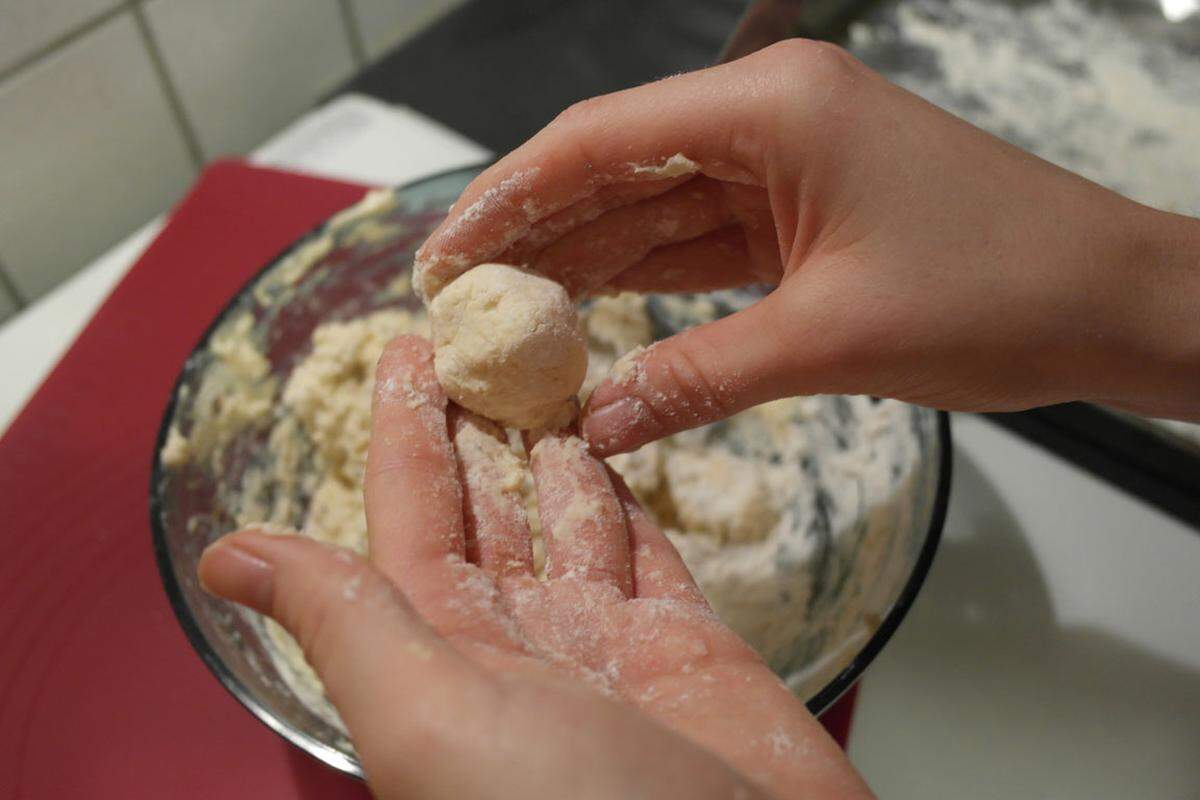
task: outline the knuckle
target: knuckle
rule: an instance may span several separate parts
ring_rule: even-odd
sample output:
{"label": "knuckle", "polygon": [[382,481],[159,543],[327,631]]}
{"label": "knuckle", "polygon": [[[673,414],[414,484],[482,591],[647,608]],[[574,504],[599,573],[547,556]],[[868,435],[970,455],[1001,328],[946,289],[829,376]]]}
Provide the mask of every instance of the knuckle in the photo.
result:
{"label": "knuckle", "polygon": [[[865,68],[855,57],[843,48],[830,42],[799,39],[792,39],[775,44],[763,51],[766,67],[775,77],[776,90],[784,101],[800,100],[799,106],[810,109],[832,96],[843,97],[857,83]],[[794,103],[782,102],[781,106],[790,107]]]}
{"label": "knuckle", "polygon": [[806,57],[813,66],[818,69],[824,69],[848,74],[854,70],[860,62],[843,47],[831,42],[821,41],[809,42],[806,51]]}
{"label": "knuckle", "polygon": [[793,69],[799,69],[806,72],[832,78],[848,76],[856,72],[861,63],[844,48],[832,42],[795,38],[782,41],[763,49],[764,56],[778,66]]}
{"label": "knuckle", "polygon": [[775,44],[763,51],[765,62],[760,65],[770,76],[766,93],[773,101],[765,113],[772,124],[804,140],[797,148],[801,152],[813,153],[832,142],[839,141],[846,130],[845,126],[854,124],[863,104],[860,94],[868,84],[865,79],[869,74],[864,65],[842,47],[828,42],[799,39],[793,39]]}
{"label": "knuckle", "polygon": [[659,417],[669,419],[676,418],[684,420],[689,424],[709,421],[731,415],[732,411],[727,394],[711,376],[705,365],[709,360],[692,345],[678,347],[672,358],[663,362],[665,383],[674,390],[664,393],[654,393],[645,400]]}
{"label": "knuckle", "polygon": [[369,458],[365,468],[365,483],[373,483],[381,479],[397,478],[396,479],[420,480],[439,485],[449,479],[451,475],[449,466],[445,460],[430,453],[398,451],[385,457]]}
{"label": "knuckle", "polygon": [[560,128],[564,127],[585,126],[598,118],[602,112],[605,102],[603,97],[592,97],[574,103],[558,114],[551,123],[552,127]]}
{"label": "knuckle", "polygon": [[800,38],[789,38],[772,44],[759,51],[758,57],[764,60],[769,60],[775,63],[792,63],[798,59],[805,57],[819,42],[812,40]]}

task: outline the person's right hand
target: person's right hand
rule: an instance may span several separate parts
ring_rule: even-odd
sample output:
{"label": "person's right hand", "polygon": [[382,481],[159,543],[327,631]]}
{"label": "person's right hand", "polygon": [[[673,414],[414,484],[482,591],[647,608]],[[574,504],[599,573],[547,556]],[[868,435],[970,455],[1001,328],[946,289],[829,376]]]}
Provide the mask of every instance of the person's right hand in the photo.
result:
{"label": "person's right hand", "polygon": [[427,298],[474,264],[490,261],[526,264],[560,281],[577,296],[601,290],[690,291],[762,282],[780,287],[748,310],[668,339],[645,352],[636,368],[598,386],[585,410],[583,432],[599,455],[611,454],[780,396],[823,392],[875,394],[946,409],[1007,410],[1083,398],[1163,416],[1200,417],[1200,221],[1150,210],[1009,145],[889,83],[834,46],[794,39],[724,65],[580,103],[475,180],[417,256],[417,287]]}

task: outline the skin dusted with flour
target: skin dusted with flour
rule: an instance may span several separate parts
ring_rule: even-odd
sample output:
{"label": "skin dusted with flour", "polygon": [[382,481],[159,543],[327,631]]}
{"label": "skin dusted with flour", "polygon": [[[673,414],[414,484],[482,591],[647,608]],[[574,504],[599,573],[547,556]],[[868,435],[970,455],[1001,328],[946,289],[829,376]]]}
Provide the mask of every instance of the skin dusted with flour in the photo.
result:
{"label": "skin dusted with flour", "polygon": [[[887,584],[882,576],[908,494],[919,490],[913,472],[920,456],[905,404],[856,398],[792,398],[749,410],[723,423],[676,435],[608,460],[639,501],[663,527],[718,616],[748,642],[802,696],[823,683],[829,664],[837,664],[835,643],[851,648],[872,631],[872,583]],[[313,539],[367,552],[367,532],[362,493],[376,364],[387,342],[398,334],[429,335],[429,322],[421,311],[387,310],[350,320],[325,323],[314,331],[310,353],[298,363],[278,394],[280,413],[268,426],[266,459],[228,492],[242,528],[264,522],[295,528]],[[580,394],[583,399],[609,374],[631,383],[645,379],[639,361],[654,351],[656,337],[718,317],[750,299],[735,292],[706,296],[606,296],[586,304],[580,316],[587,335],[587,371]],[[495,425],[469,415],[453,421],[455,447],[491,452],[489,462],[506,477],[490,481],[521,494],[532,536],[531,557],[539,574],[546,570],[546,551],[534,484],[524,447],[505,444],[501,460]],[[280,627],[268,622],[281,669],[308,704],[333,715],[298,647]],[[246,339],[237,348],[224,338],[221,353],[241,360],[253,345]],[[255,400],[255,409],[265,404],[256,392],[234,393]],[[235,409],[223,408],[226,419],[241,419]],[[167,444],[187,452],[187,439]],[[567,504],[563,516],[581,516]],[[570,444],[554,442],[554,453]]]}

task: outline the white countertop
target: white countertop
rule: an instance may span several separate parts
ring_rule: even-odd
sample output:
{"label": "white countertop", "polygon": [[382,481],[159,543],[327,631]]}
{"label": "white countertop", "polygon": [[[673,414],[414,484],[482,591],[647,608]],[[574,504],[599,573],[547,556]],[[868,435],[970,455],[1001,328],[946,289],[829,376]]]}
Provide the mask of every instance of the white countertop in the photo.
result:
{"label": "white countertop", "polygon": [[[945,536],[927,583],[902,626],[866,674],[851,736],[850,755],[884,798],[1103,798],[1200,797],[1200,534],[977,417],[954,415],[955,472]],[[488,152],[413,111],[350,95],[308,115],[257,150],[252,161],[373,184],[395,184],[484,160]],[[97,307],[162,227],[155,219],[0,330],[0,356],[7,378],[0,386],[0,432],[12,419]]]}
{"label": "white countertop", "polygon": [[950,508],[943,539],[928,580],[898,632],[865,675],[851,736],[849,754],[883,798],[1195,798],[1200,792],[1200,534],[977,416],[954,415],[955,462]]}

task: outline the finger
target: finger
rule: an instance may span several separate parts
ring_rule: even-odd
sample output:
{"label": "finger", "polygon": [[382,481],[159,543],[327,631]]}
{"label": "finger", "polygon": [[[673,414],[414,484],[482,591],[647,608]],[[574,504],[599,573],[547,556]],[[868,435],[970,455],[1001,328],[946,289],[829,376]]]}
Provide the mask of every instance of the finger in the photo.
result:
{"label": "finger", "polygon": [[538,495],[539,511],[547,552],[547,577],[552,580],[568,577],[614,584],[628,597],[632,588],[628,534],[623,511],[614,492],[605,466],[590,454],[581,439],[567,431],[544,434],[531,449],[531,467]]}
{"label": "finger", "polygon": [[587,101],[568,110],[524,145],[488,169],[469,186],[448,217],[417,253],[415,285],[427,298],[471,265],[491,260],[525,236],[536,223],[594,194],[599,188],[613,184],[655,180],[702,172],[714,178],[763,185],[766,131],[748,124],[794,76],[777,69],[762,69],[755,55],[734,63],[694,72]]}
{"label": "finger", "polygon": [[372,427],[364,485],[371,562],[401,586],[407,571],[450,556],[464,557],[463,498],[446,421],[447,398],[434,373],[432,347],[424,338],[402,335],[387,346],[378,364],[372,412]]}
{"label": "finger", "polygon": [[531,541],[521,489],[525,478],[524,464],[509,447],[503,430],[490,421],[456,406],[450,408],[450,422],[464,496],[464,512],[467,558],[492,575],[533,575],[533,561]]}
{"label": "finger", "polygon": [[730,226],[686,242],[655,248],[639,263],[612,278],[605,287],[620,291],[647,292],[700,292],[741,286],[755,281],[755,274],[751,266],[746,240],[740,228]]}
{"label": "finger", "polygon": [[624,206],[602,215],[592,222],[564,236],[543,250],[531,264],[533,269],[561,283],[574,298],[606,283],[616,275],[640,262],[657,247],[693,239],[721,228],[732,221],[720,183],[709,178],[696,178],[663,194],[632,205]]}
{"label": "finger", "polygon": [[633,595],[637,597],[676,600],[708,608],[708,604],[675,547],[641,506],[621,476],[609,468],[608,473],[617,497],[626,517],[629,532],[631,565],[633,580]]}
{"label": "finger", "polygon": [[[306,539],[242,532],[223,538],[206,550],[198,569],[208,591],[272,617],[297,639],[348,729],[372,788],[381,797],[547,797],[547,775],[554,790],[549,796],[576,796],[580,786],[595,787],[592,796],[670,795],[668,788],[704,769],[706,785],[717,787],[720,797],[758,797],[737,774],[705,753],[680,752],[680,741],[659,726],[587,691],[521,692],[517,681],[500,682],[449,646],[425,625],[386,578],[353,554]],[[632,730],[623,750],[589,749],[589,743],[604,743],[603,731]],[[667,779],[628,778],[621,768],[632,763],[648,776],[660,775],[664,759],[660,752],[668,751]],[[516,730],[543,736],[542,747],[529,748],[528,736],[504,735],[515,719]],[[514,770],[512,765],[531,761],[532,769]],[[527,660],[523,662],[522,678],[532,678]],[[546,707],[546,698],[561,700]]]}
{"label": "finger", "polygon": [[597,190],[595,194],[531,225],[527,235],[496,258],[499,263],[524,265],[529,263],[538,252],[567,233],[585,225],[608,211],[662,194],[691,179],[691,174],[674,178],[604,186]]}
{"label": "finger", "polygon": [[[460,702],[451,694],[474,691],[482,684],[478,671],[437,636],[414,612],[405,599],[382,574],[352,552],[295,536],[274,536],[248,530],[224,537],[205,550],[198,567],[200,579],[208,592],[249,607],[278,621],[299,643],[359,747],[404,739],[406,732],[419,733],[422,721],[434,720],[446,702]],[[381,708],[405,707],[403,718],[380,713]],[[375,754],[360,751],[369,770]]]}
{"label": "finger", "polygon": [[745,309],[727,317],[685,331],[657,343],[623,363],[591,393],[583,413],[582,434],[599,457],[632,450],[645,443],[679,431],[722,419],[756,404],[792,394],[802,367],[793,352],[804,343],[788,343],[777,310],[780,294],[776,292]]}

